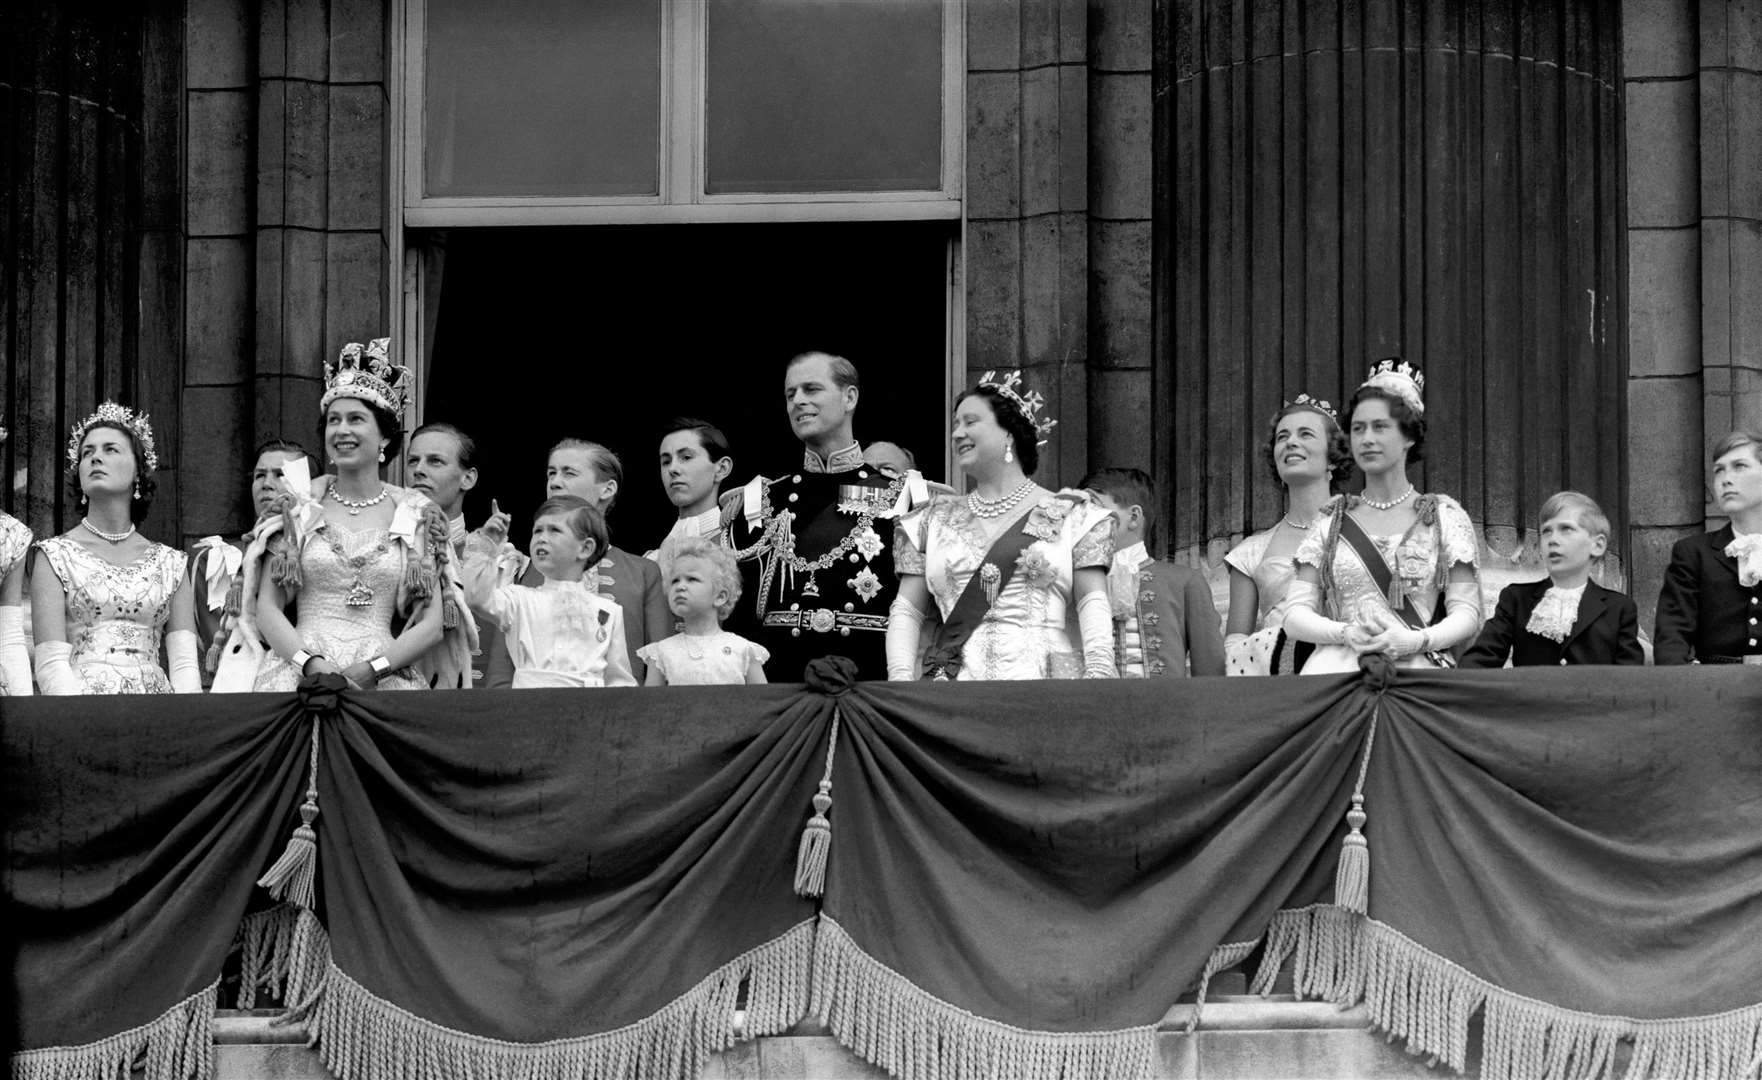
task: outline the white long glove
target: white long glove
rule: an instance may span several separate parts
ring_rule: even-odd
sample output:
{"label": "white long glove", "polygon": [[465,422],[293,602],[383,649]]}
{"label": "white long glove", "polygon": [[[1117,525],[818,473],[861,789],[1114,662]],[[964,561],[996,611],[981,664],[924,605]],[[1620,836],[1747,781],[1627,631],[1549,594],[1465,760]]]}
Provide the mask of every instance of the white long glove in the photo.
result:
{"label": "white long glove", "polygon": [[1286,597],[1289,607],[1283,626],[1288,637],[1296,640],[1322,644],[1339,644],[1345,642],[1348,624],[1329,618],[1319,612],[1320,590],[1315,584],[1294,579],[1287,588]]}
{"label": "white long glove", "polygon": [[198,651],[198,642],[196,634],[189,630],[176,630],[168,633],[165,640],[168,665],[168,675],[173,691],[177,693],[198,693],[202,692]]}
{"label": "white long glove", "polygon": [[17,606],[0,607],[0,686],[4,694],[11,696],[28,696],[33,694],[32,674],[24,637],[22,608]]}
{"label": "white long glove", "polygon": [[39,691],[46,695],[78,695],[84,693],[84,687],[70,665],[71,645],[63,641],[46,641],[38,643],[36,650],[36,675]]}
{"label": "white long glove", "polygon": [[1111,600],[1105,591],[1099,589],[1082,596],[1077,603],[1078,624],[1081,633],[1085,678],[1118,678],[1118,672],[1115,663],[1115,642]]}
{"label": "white long glove", "polygon": [[889,608],[889,618],[885,642],[885,649],[888,677],[890,681],[910,681],[915,680],[924,615],[905,596],[896,596]]}

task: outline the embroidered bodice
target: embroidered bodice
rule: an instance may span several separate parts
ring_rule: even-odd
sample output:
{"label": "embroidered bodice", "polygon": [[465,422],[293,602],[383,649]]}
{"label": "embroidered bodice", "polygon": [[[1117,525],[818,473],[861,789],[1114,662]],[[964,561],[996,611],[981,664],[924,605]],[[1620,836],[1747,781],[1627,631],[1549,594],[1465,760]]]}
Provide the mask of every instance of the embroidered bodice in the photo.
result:
{"label": "embroidered bodice", "polygon": [[[965,643],[960,679],[1020,679],[1081,676],[1082,663],[1067,629],[1074,571],[1079,568],[1109,568],[1113,553],[1113,521],[1107,510],[1087,502],[1047,494],[1004,531],[1023,529],[1035,537],[1018,558],[1015,572],[994,599],[981,625]],[[895,558],[901,573],[922,573],[942,617],[948,618],[974,574],[982,574],[991,547],[1001,533],[987,531],[961,496],[936,496],[924,509],[907,517],[898,527]]]}
{"label": "embroidered bodice", "polygon": [[135,561],[123,566],[112,564],[67,537],[52,537],[39,545],[61,583],[66,600],[66,634],[71,650],[70,663],[89,693],[170,693],[170,683],[159,661],[161,642],[175,596],[185,573],[188,558],[181,551],[155,543]]}
{"label": "embroidered bodice", "polygon": [[[1403,533],[1382,536],[1365,530],[1393,575],[1392,588],[1410,599],[1421,617],[1429,621],[1441,596],[1450,566],[1464,564],[1478,575],[1479,544],[1472,522],[1461,506],[1447,496],[1429,496],[1436,501],[1437,528],[1422,521]],[[1323,584],[1331,617],[1345,621],[1376,622],[1393,607],[1351,545],[1341,538],[1334,549],[1329,577]],[[1322,567],[1329,534],[1329,515],[1324,511],[1293,557],[1295,564]],[[1374,616],[1368,608],[1381,610]]]}

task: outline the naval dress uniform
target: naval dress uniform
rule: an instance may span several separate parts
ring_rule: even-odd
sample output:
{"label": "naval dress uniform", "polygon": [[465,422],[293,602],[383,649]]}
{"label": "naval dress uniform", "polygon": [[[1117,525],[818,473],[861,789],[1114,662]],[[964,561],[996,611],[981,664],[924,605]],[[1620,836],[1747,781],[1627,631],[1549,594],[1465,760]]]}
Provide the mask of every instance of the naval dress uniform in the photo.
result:
{"label": "naval dress uniform", "polygon": [[800,682],[809,660],[843,654],[857,663],[860,679],[886,679],[885,640],[889,606],[899,590],[892,549],[893,520],[924,496],[922,477],[913,472],[895,480],[862,462],[860,445],[854,443],[824,459],[807,450],[799,471],[770,480],[756,477],[730,505],[724,540],[735,553],[742,572],[742,595],[727,628],[769,649],[766,677],[772,682]]}
{"label": "naval dress uniform", "polygon": [[1725,550],[1734,542],[1734,531],[1729,524],[1717,530],[1687,537],[1675,543],[1657,606],[1653,662],[1660,666],[1693,662],[1762,664],[1762,580],[1746,586],[1740,578],[1739,559]]}

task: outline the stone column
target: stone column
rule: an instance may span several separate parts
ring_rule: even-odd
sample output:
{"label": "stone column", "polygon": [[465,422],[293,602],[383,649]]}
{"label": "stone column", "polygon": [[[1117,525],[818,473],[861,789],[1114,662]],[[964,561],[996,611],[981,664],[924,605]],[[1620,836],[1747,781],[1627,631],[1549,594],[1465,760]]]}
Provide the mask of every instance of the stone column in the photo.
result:
{"label": "stone column", "polygon": [[1049,415],[1062,420],[1042,454],[1038,480],[1051,486],[1079,481],[1088,461],[1087,361],[1089,346],[1088,275],[1087,11],[1082,0],[974,0],[967,4],[966,320],[968,374],[974,378],[987,369],[1023,368],[1026,384],[1046,396]]}

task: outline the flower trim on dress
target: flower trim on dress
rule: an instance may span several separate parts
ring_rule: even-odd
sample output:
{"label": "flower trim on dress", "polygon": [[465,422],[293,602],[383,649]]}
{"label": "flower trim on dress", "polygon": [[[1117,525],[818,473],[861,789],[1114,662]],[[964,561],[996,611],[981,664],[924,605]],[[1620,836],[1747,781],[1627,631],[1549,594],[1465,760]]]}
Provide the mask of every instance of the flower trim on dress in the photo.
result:
{"label": "flower trim on dress", "polygon": [[1016,575],[1028,585],[1037,589],[1043,588],[1054,580],[1057,572],[1045,551],[1038,543],[1024,549],[1019,555],[1016,561]]}
{"label": "flower trim on dress", "polygon": [[1040,500],[1028,514],[1024,530],[1044,542],[1053,543],[1058,540],[1064,523],[1075,507],[1075,501],[1057,496],[1050,496]]}

